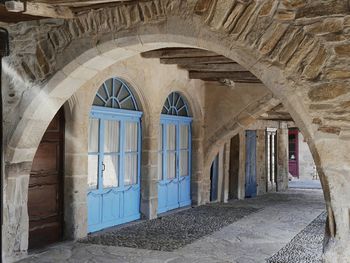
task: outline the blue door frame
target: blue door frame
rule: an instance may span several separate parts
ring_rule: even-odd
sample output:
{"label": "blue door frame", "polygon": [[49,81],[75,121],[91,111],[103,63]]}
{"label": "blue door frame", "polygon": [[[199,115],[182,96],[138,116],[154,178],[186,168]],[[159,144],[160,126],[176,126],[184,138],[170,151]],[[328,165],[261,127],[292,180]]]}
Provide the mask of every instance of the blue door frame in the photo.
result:
{"label": "blue door frame", "polygon": [[[162,114],[160,119],[162,136],[162,178],[158,182],[158,213],[163,213],[170,210],[186,206],[191,205],[191,134],[191,126],[192,118],[168,115]],[[169,151],[167,147],[167,134],[166,130],[168,125],[174,125],[176,128],[176,146],[175,150]],[[176,163],[175,178],[168,178],[167,163],[167,153],[174,152],[175,153]],[[180,176],[179,159],[181,151],[188,151],[188,168],[186,176]],[[181,125],[188,126],[188,148],[184,149],[180,149],[180,129]]]}
{"label": "blue door frame", "polygon": [[256,179],[256,131],[252,130],[247,130],[246,133],[246,166],[245,187],[245,197],[255,197],[257,192]]}
{"label": "blue door frame", "polygon": [[[98,155],[97,189],[88,189],[87,197],[88,201],[88,232],[94,232],[109,227],[140,219],[140,176],[141,154],[141,124],[140,120],[142,112],[102,107],[98,106],[93,106],[90,114],[90,118],[99,120],[99,143],[98,147],[99,151],[94,153],[89,153],[89,155]],[[118,170],[119,172],[118,187],[103,188],[103,172],[105,168],[103,162],[105,157],[104,148],[104,136],[105,120],[110,120],[119,122],[119,153],[114,154],[119,156],[118,163],[119,161]],[[137,154],[137,179],[135,184],[131,185],[125,185],[124,178],[125,169],[124,164],[126,154]],[[125,146],[125,123],[132,122],[137,123],[137,152],[126,152],[124,148]]]}

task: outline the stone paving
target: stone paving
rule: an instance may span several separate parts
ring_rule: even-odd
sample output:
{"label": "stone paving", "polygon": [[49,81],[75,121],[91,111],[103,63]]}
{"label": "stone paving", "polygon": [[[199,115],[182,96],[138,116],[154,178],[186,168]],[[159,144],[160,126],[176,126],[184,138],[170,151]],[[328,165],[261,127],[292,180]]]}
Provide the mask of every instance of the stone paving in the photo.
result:
{"label": "stone paving", "polygon": [[137,248],[166,251],[173,251],[193,242],[200,238],[208,235],[254,212],[259,210],[252,207],[238,207],[233,203],[221,204],[223,203],[215,203],[189,209],[152,220],[145,221],[137,224],[88,236],[79,242],[86,243]]}
{"label": "stone paving", "polygon": [[322,263],[322,246],[324,238],[326,219],[327,214],[324,212],[315,219],[315,220],[304,229],[296,236],[283,248],[277,253],[267,260],[267,263],[282,263],[289,262],[312,263]]}
{"label": "stone paving", "polygon": [[[289,192],[269,194],[256,198],[230,202],[229,206],[239,208],[252,208],[258,210],[223,228],[171,252],[146,249],[134,248],[67,242],[50,247],[43,251],[34,252],[27,258],[20,261],[22,263],[47,263],[51,262],[88,263],[92,262],[105,263],[186,263],[226,262],[237,263],[265,262],[283,248],[318,216],[324,211],[324,204],[322,190],[289,190]],[[298,258],[294,258],[292,262],[301,262]]]}

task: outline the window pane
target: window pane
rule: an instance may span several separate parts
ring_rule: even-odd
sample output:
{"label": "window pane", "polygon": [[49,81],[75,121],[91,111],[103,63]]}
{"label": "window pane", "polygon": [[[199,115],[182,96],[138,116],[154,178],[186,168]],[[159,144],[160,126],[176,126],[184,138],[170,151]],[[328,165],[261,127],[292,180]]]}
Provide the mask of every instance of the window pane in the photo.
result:
{"label": "window pane", "polygon": [[104,132],[104,149],[105,153],[108,153],[119,152],[119,122],[117,121],[109,120],[105,120],[104,125],[105,123]]}
{"label": "window pane", "polygon": [[169,124],[166,129],[167,131],[167,149],[170,150],[175,150],[176,148],[176,126],[173,124]]}
{"label": "window pane", "polygon": [[180,128],[180,149],[188,149],[189,147],[189,126],[187,125],[181,125]]}
{"label": "window pane", "polygon": [[98,173],[98,155],[88,155],[88,188],[91,189],[97,189]]}
{"label": "window pane", "polygon": [[185,176],[189,175],[188,166],[188,151],[180,151],[180,161],[179,159],[180,165],[180,176]]}
{"label": "window pane", "polygon": [[118,187],[119,163],[119,156],[117,155],[105,155],[104,158],[104,167],[105,171],[103,171],[103,186],[104,188],[113,187]]}
{"label": "window pane", "polygon": [[99,119],[94,119],[90,118],[89,123],[89,137],[88,148],[88,152],[98,152],[99,131]]}
{"label": "window pane", "polygon": [[174,152],[168,152],[167,157],[167,179],[172,179],[176,177],[176,153]]}
{"label": "window pane", "polygon": [[163,154],[164,153],[160,152],[158,154],[158,180],[163,180],[163,159],[162,161]]}
{"label": "window pane", "polygon": [[125,155],[125,165],[124,184],[127,185],[133,185],[138,183],[137,180],[138,163],[137,153],[135,154],[129,154]]}
{"label": "window pane", "polygon": [[125,122],[125,151],[128,152],[133,152],[137,151],[138,133],[138,123],[136,122]]}

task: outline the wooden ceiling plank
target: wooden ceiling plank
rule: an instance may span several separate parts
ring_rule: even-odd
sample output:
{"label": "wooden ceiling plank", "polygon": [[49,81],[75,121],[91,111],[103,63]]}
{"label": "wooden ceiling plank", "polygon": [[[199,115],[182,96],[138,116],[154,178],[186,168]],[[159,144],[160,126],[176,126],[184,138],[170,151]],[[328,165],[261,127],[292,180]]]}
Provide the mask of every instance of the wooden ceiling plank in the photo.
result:
{"label": "wooden ceiling plank", "polygon": [[228,72],[233,72],[231,71],[242,72],[247,71],[247,70],[237,63],[233,62],[231,63],[222,63],[202,64],[193,64],[179,65],[180,68],[185,69],[189,71],[209,71]]}
{"label": "wooden ceiling plank", "polygon": [[236,79],[249,80],[255,80],[257,79],[252,73],[248,71],[240,72],[219,72],[207,71],[209,72],[201,71],[189,71],[189,78],[192,79],[205,79],[209,78],[228,79],[233,79],[238,80]]}
{"label": "wooden ceiling plank", "polygon": [[229,63],[233,61],[223,56],[214,56],[212,57],[206,57],[186,58],[162,58],[160,59],[160,63],[165,64],[176,64],[180,65],[193,64],[202,64],[221,63]]}
{"label": "wooden ceiling plank", "polygon": [[131,2],[136,0],[83,0],[79,1],[75,0],[56,0],[58,1],[51,0],[32,0],[28,2],[39,3],[44,3],[57,5],[62,6],[77,7],[81,7],[95,5],[101,4],[116,3]]}
{"label": "wooden ceiling plank", "polygon": [[199,49],[187,48],[170,48],[166,49],[163,49],[150,51],[142,53],[142,57],[147,58],[188,58],[205,57],[209,57],[218,56],[216,53],[204,50]]}
{"label": "wooden ceiling plank", "polygon": [[56,18],[60,18],[69,19],[74,17],[74,15],[70,8],[66,7],[58,6],[53,5],[44,3],[38,3],[28,2],[24,3],[16,1],[6,1],[5,4],[7,11],[24,15],[28,15],[42,17]]}
{"label": "wooden ceiling plank", "polygon": [[[238,83],[255,84],[260,83],[261,85],[261,81],[258,79],[243,79],[239,78],[235,79],[236,78],[230,78],[229,80],[234,81],[232,82]],[[226,77],[226,79],[218,78],[206,78],[200,79],[204,81],[208,81],[224,83],[224,80],[228,80]]]}

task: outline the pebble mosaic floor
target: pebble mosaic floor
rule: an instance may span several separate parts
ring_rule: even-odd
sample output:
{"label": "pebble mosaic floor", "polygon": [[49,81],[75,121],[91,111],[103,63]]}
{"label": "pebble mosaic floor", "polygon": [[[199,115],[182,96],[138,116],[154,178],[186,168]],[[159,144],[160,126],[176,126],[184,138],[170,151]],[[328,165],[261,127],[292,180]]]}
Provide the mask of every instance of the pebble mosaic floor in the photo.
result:
{"label": "pebble mosaic floor", "polygon": [[132,225],[91,235],[79,241],[83,243],[135,248],[152,250],[167,251],[173,251],[191,243],[201,238],[221,229],[250,214],[260,209],[249,207],[238,207],[228,203],[224,204],[220,203],[216,203],[193,208],[152,220],[142,222]]}
{"label": "pebble mosaic floor", "polygon": [[326,212],[322,213],[297,235],[284,247],[279,251],[267,260],[267,263],[321,263],[323,259],[321,259],[324,235],[325,226],[326,222]]}

